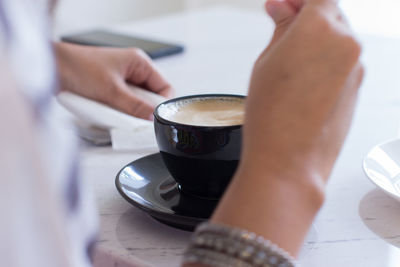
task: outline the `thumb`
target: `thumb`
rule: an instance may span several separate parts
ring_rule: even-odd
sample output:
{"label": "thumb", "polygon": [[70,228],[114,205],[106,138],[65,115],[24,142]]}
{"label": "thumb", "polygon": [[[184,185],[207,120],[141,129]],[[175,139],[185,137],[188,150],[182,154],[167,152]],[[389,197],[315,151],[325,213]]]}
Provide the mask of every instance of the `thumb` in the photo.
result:
{"label": "thumb", "polygon": [[284,34],[289,27],[296,16],[298,12],[297,8],[292,5],[286,0],[268,0],[265,5],[265,8],[267,12],[276,24],[276,28],[272,39],[270,43],[270,47]]}
{"label": "thumb", "polygon": [[277,27],[279,27],[283,24],[287,24],[287,21],[291,21],[296,16],[297,12],[296,8],[287,1],[285,0],[268,0],[265,5],[265,7],[267,12],[271,17],[275,23]]}

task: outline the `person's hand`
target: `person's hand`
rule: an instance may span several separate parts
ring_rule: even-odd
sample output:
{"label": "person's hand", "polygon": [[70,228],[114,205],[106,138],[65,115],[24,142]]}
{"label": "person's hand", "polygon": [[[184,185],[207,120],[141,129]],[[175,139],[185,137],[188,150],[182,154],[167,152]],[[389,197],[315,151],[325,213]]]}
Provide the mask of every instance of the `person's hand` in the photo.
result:
{"label": "person's hand", "polygon": [[[287,170],[287,165],[291,165],[291,170],[316,178],[316,182],[324,184],[329,175],[348,130],[357,94],[363,74],[363,70],[359,60],[361,48],[345,21],[334,0],[308,0],[299,13],[292,3],[301,3],[293,0],[281,1],[274,0],[267,4],[267,9],[277,24],[277,31],[270,46],[260,56],[254,67],[247,104],[244,143],[243,164],[258,164],[263,161],[262,167],[281,172]],[[270,8],[275,4],[275,8]]]}
{"label": "person's hand", "polygon": [[141,99],[130,90],[129,85],[135,85],[158,94],[165,97],[170,97],[172,93],[172,87],[162,76],[147,56],[141,50],[137,49],[104,48],[84,46],[62,43],[56,43],[55,46],[60,77],[61,90],[66,90],[106,104],[114,108],[136,117],[151,120],[153,111],[155,107],[151,104]]}
{"label": "person's hand", "polygon": [[359,61],[361,48],[345,21],[335,1],[331,0],[306,0],[302,1],[290,0],[270,0],[265,7],[276,23],[276,31],[271,43],[258,59],[253,70],[246,106],[242,155],[240,164],[236,174],[213,216],[213,221],[246,229],[257,233],[276,243],[294,255],[298,253],[299,249],[315,215],[323,203],[325,185],[348,131],[359,88],[363,75],[363,69]]}
{"label": "person's hand", "polygon": [[285,33],[297,16],[298,12],[299,12],[303,5],[303,0],[267,0],[265,4],[265,8],[267,12],[271,17],[274,21],[276,26],[273,36],[266,50],[266,51],[270,49],[281,37]]}

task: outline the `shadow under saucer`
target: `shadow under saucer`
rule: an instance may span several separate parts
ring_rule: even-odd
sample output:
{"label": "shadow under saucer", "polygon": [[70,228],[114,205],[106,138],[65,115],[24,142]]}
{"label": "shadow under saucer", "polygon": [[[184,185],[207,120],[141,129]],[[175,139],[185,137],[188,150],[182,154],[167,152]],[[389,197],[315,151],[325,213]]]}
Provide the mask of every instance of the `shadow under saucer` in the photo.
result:
{"label": "shadow under saucer", "polygon": [[387,242],[399,248],[400,248],[400,206],[399,202],[388,196],[384,193],[378,189],[375,189],[366,194],[361,201],[359,207],[359,214],[363,221],[366,226],[373,232],[381,238]]}
{"label": "shadow under saucer", "polygon": [[118,173],[115,181],[118,191],[128,202],[144,211],[157,220],[163,223],[173,227],[189,231],[193,231],[198,224],[209,219],[218,202],[214,199],[201,198],[186,194],[179,189],[177,184],[171,176],[164,164],[159,153],[155,153],[132,162],[126,166]]}

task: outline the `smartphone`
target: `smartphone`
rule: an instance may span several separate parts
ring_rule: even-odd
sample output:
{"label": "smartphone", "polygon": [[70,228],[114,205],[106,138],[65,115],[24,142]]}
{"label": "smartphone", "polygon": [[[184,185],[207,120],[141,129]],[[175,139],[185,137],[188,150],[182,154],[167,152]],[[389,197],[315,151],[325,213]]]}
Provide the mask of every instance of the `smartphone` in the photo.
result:
{"label": "smartphone", "polygon": [[161,42],[132,36],[115,33],[101,30],[97,30],[68,36],[64,36],[60,39],[64,42],[93,46],[118,47],[124,48],[131,47],[136,47],[141,49],[148,54],[150,58],[154,59],[175,54],[181,53],[184,51],[184,47],[181,45]]}

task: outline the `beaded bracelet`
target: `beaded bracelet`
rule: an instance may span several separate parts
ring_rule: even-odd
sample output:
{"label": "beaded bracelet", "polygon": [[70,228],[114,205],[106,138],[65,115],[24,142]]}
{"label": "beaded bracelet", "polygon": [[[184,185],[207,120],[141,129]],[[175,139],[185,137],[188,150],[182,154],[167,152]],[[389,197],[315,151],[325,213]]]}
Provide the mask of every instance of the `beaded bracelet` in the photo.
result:
{"label": "beaded bracelet", "polygon": [[184,263],[198,263],[218,267],[236,266],[241,267],[292,267],[297,266],[295,260],[285,251],[269,241],[253,233],[236,228],[213,223],[202,223],[196,230],[192,238],[189,246],[184,255]]}

